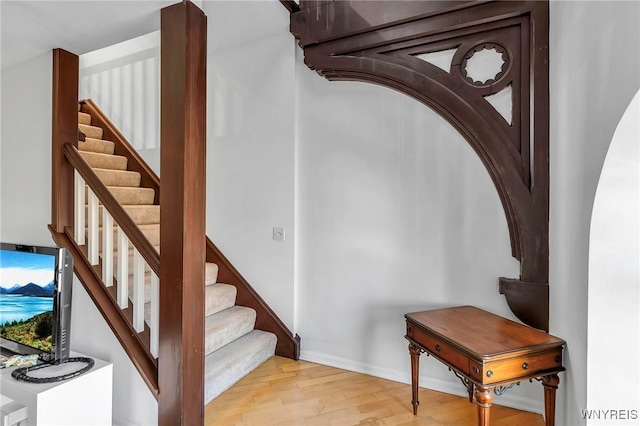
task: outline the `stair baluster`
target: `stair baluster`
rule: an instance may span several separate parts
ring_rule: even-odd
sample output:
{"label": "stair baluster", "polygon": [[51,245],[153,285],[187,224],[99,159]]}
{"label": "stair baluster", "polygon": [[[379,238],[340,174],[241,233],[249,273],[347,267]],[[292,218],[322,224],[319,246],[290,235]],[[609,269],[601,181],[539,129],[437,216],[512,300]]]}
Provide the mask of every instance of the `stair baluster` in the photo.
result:
{"label": "stair baluster", "polygon": [[151,270],[151,296],[150,317],[149,324],[151,333],[150,336],[150,353],[156,358],[158,357],[159,347],[159,277]]}
{"label": "stair baluster", "polygon": [[[128,271],[128,257],[129,241],[126,235],[119,226],[117,233],[118,233],[118,244],[119,250],[117,251],[118,275],[118,282],[123,283],[128,281],[129,272]],[[128,305],[128,294],[126,286],[118,286],[117,299],[118,304],[121,309],[125,309]]]}
{"label": "stair baluster", "polygon": [[74,170],[74,204],[75,208],[74,221],[74,236],[78,245],[85,245],[85,235],[84,231],[85,227],[85,213],[84,209],[85,203],[85,181],[77,170]]}
{"label": "stair baluster", "polygon": [[[88,252],[88,258],[91,265],[99,265],[99,238],[98,215],[98,199],[93,191],[87,186],[88,204],[88,216],[87,220],[88,226],[87,240]],[[84,209],[84,206],[80,207]]]}
{"label": "stair baluster", "polygon": [[[155,359],[158,355],[159,339],[159,279],[136,247],[131,245],[128,237],[121,227],[117,225],[106,207],[102,206],[102,222],[100,222],[99,199],[76,169],[74,189],[76,241],[87,247],[87,257],[91,265],[101,265],[102,282],[105,287],[114,287],[114,256],[117,264],[116,272],[118,284],[116,294],[118,306],[123,310],[132,307],[132,327],[138,333],[143,333],[146,322],[150,333],[150,352]],[[131,246],[133,251],[131,257],[128,253]],[[114,244],[114,232],[116,236],[116,244]]]}
{"label": "stair baluster", "polygon": [[[113,236],[113,228],[114,230],[113,219],[106,208],[102,208],[102,215],[103,219],[102,221],[104,233],[103,238],[103,248],[102,253],[114,253]],[[102,261],[102,274],[103,282],[106,287],[112,287],[114,275],[113,266],[113,256],[103,256]]]}
{"label": "stair baluster", "polygon": [[134,329],[138,332],[142,332],[144,329],[144,309],[145,297],[144,293],[145,287],[145,268],[146,264],[137,249],[133,248],[133,292],[132,296],[133,308],[133,323]]}

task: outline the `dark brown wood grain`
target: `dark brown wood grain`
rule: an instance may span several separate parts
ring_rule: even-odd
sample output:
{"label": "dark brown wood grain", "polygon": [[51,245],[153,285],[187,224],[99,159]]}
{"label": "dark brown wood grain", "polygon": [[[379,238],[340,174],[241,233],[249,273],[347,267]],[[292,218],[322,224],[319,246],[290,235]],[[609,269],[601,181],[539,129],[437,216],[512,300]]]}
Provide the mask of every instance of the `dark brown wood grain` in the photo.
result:
{"label": "dark brown wood grain", "polygon": [[468,352],[469,356],[485,360],[495,360],[506,354],[511,354],[515,351],[522,350],[532,351],[536,350],[540,351],[558,347],[564,344],[563,340],[534,328],[524,326],[516,322],[490,313],[472,306],[462,306],[405,314],[407,321],[414,325],[424,325],[439,339],[453,346],[464,341],[464,348],[456,348]]}
{"label": "dark brown wood grain", "polygon": [[280,2],[290,13],[299,11],[300,9],[298,3],[292,0],[280,0]]}
{"label": "dark brown wood grain", "polygon": [[73,225],[73,169],[64,156],[64,144],[69,143],[77,145],[78,133],[78,116],[77,112],[79,65],[79,57],[62,49],[54,49],[52,53],[53,57],[52,106],[52,146],[51,150],[52,166],[52,198],[51,223],[54,230],[59,233],[63,232],[65,226]]}
{"label": "dark brown wood grain", "polygon": [[560,380],[558,374],[552,374],[542,377],[542,382],[544,389],[545,415],[545,426],[555,426],[555,409],[556,391],[559,385]]}
{"label": "dark brown wood grain", "polygon": [[565,341],[534,328],[523,325],[472,306],[460,306],[410,313],[406,314],[406,339],[410,342],[409,346],[412,368],[412,403],[416,415],[418,403],[418,358],[423,350],[450,368],[467,388],[469,394],[474,388],[477,407],[477,426],[488,426],[493,393],[500,386],[507,386],[526,380],[538,379],[543,382],[545,397],[545,414],[547,425],[553,425],[555,414],[555,391],[559,382],[558,373],[564,371],[562,352]]}
{"label": "dark brown wood grain", "polygon": [[201,10],[191,2],[184,2],[161,9],[161,175],[165,177],[160,198],[161,253],[160,276],[160,323],[158,420],[160,425],[202,425],[204,420],[204,308],[205,266],[206,96],[206,51],[207,19]]}
{"label": "dark brown wood grain", "polygon": [[[291,13],[291,30],[304,50],[305,64],[330,80],[361,81],[385,86],[415,98],[441,115],[465,138],[480,158],[494,183],[505,212],[513,256],[520,261],[520,276],[516,279],[501,278],[500,290],[515,314],[525,323],[548,331],[548,271],[549,257],[548,238],[549,182],[548,5],[547,1],[407,2],[346,1],[332,2],[318,1],[302,1],[299,12]],[[505,66],[493,81],[476,82],[466,77],[465,63],[474,53],[485,48],[497,49],[506,59]],[[512,121],[506,121],[484,97],[510,86],[512,90]],[[420,54],[449,50],[455,51],[450,69],[445,71],[415,56]]]}

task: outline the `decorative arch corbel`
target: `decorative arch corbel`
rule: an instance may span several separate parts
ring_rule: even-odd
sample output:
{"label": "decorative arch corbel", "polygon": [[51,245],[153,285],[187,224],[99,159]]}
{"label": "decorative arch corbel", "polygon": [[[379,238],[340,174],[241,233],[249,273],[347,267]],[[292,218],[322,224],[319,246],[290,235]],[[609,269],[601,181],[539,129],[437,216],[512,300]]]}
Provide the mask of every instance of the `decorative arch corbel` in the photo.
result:
{"label": "decorative arch corbel", "polygon": [[548,331],[549,302],[548,281],[549,250],[548,245],[549,162],[548,27],[548,3],[539,1],[523,2],[501,1],[437,1],[433,2],[371,1],[324,1],[300,2],[300,8],[291,14],[291,29],[304,51],[306,65],[330,80],[349,80],[374,83],[396,90],[414,98],[436,111],[457,129],[480,157],[497,190],[507,218],[513,256],[521,262],[519,279],[499,278],[499,292],[504,294],[511,309],[524,323]]}

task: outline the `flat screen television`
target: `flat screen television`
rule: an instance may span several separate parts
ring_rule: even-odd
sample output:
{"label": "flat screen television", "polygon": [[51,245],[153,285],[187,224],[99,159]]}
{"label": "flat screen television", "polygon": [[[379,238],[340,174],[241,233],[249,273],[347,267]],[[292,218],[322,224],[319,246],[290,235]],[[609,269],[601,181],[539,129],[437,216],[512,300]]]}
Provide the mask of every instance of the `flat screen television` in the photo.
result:
{"label": "flat screen television", "polygon": [[73,258],[66,249],[59,247],[50,247],[5,243],[0,243],[0,344],[3,354],[17,354],[26,355],[37,354],[41,361],[59,363],[67,361],[69,357],[70,341],[71,300],[73,271]]}

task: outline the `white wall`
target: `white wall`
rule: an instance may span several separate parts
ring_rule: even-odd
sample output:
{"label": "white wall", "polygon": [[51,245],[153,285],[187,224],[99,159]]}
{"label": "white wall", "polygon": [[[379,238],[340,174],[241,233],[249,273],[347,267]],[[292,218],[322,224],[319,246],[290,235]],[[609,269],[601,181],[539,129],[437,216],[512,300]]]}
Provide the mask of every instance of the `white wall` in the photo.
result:
{"label": "white wall", "polygon": [[[640,92],[637,92],[617,128],[606,158],[597,188],[592,217],[589,250],[588,376],[587,408],[594,410],[635,410],[635,414],[621,414],[627,419],[616,424],[637,424],[640,415],[640,356],[640,246]],[[603,418],[600,412],[600,421],[592,421],[588,424],[608,424],[612,422],[612,415]],[[620,384],[636,379],[635,386],[620,386]],[[615,365],[615,368],[601,368],[607,365]],[[621,413],[615,412],[616,419]]]}
{"label": "white wall", "polygon": [[[447,122],[431,110],[414,100],[388,89],[363,83],[327,81],[306,67],[298,57],[298,129],[296,150],[298,258],[298,305],[299,332],[302,337],[302,358],[405,382],[410,382],[409,356],[405,336],[404,314],[436,307],[470,304],[513,319],[504,297],[497,292],[498,276],[519,277],[519,264],[511,255],[506,218],[494,186],[486,170],[472,148]],[[431,358],[422,357],[422,386],[464,395],[464,389],[453,374]],[[538,385],[523,384],[495,402],[540,411],[542,395]]]}
{"label": "white wall", "polygon": [[[640,85],[640,60],[638,51],[640,2],[574,2],[552,1],[550,5],[550,93],[551,97],[550,172],[551,177],[550,202],[550,331],[566,340],[565,361],[567,372],[561,374],[558,401],[557,424],[572,425],[584,424],[579,411],[587,408],[587,386],[601,386],[587,382],[587,315],[589,230],[594,197],[600,171],[615,129],[626,107]],[[622,392],[639,385],[632,377],[629,381],[617,384]],[[617,308],[612,306],[600,313],[589,313],[595,318],[608,315],[609,311]],[[611,365],[602,365],[602,369],[617,368]],[[601,345],[610,345],[609,341],[601,341]],[[607,388],[599,388],[602,393],[608,392]]]}
{"label": "white wall", "polygon": [[[52,78],[51,51],[8,69],[3,69],[1,83],[2,101],[0,160],[1,204],[0,240],[5,241],[44,245],[54,245],[47,226],[51,221],[51,84]],[[83,287],[75,282],[73,292],[71,335],[71,349],[112,362],[114,366],[113,416],[115,424],[132,424],[148,425],[157,423],[157,403],[97,310],[84,291]]]}
{"label": "white wall", "polygon": [[39,56],[19,66],[3,70],[1,83],[2,89],[2,127],[0,153],[0,162],[2,210],[0,228],[1,241],[41,245],[50,245],[52,241],[47,226],[51,221],[51,63],[51,53]]}
{"label": "white wall", "polygon": [[[295,41],[288,31],[288,14],[279,2],[211,2],[206,5],[209,31],[207,137],[207,234],[290,329],[294,328],[294,214],[294,69]],[[252,32],[251,26],[238,17],[239,12],[269,22],[276,30],[275,34]],[[273,241],[272,227],[285,227],[285,241]],[[243,37],[240,46],[234,34]]]}

